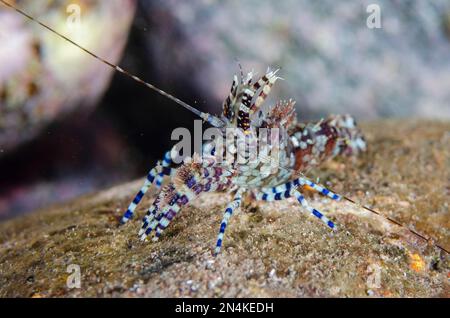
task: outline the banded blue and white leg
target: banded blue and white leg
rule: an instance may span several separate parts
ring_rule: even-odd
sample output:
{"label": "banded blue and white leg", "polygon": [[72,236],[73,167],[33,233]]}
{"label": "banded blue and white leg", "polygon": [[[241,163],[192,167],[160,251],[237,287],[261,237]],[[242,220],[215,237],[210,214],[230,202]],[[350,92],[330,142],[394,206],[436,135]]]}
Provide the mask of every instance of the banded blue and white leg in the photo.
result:
{"label": "banded blue and white leg", "polygon": [[[177,214],[181,208],[199,196],[202,192],[212,192],[217,190],[222,184],[226,184],[229,180],[229,172],[221,172],[212,168],[204,168],[203,172],[204,174],[202,179],[193,181],[188,188],[185,188],[176,193],[171,201],[159,207],[158,204],[159,194],[146,216],[143,220],[143,224],[139,233],[141,240],[145,240],[152,231],[156,231],[155,238],[159,238],[163,231]],[[199,191],[195,190],[199,186]],[[207,174],[209,177],[205,177]]]}
{"label": "banded blue and white leg", "polygon": [[337,195],[339,194],[334,193],[330,190],[309,180],[305,178],[300,177],[300,182],[302,185],[306,185],[310,187],[316,191],[332,199],[337,201],[341,200],[341,196]]}
{"label": "banded blue and white leg", "polygon": [[223,241],[224,235],[228,222],[234,211],[235,210],[241,205],[242,195],[242,194],[245,190],[241,188],[242,189],[239,189],[235,196],[233,201],[227,205],[222,221],[219,232],[215,249],[214,254],[215,255],[216,255],[220,252]]}
{"label": "banded blue and white leg", "polygon": [[269,202],[272,201],[283,200],[294,196],[302,206],[304,208],[313,215],[318,218],[329,227],[334,230],[336,230],[336,226],[335,223],[328,219],[323,213],[316,209],[311,207],[303,196],[299,191],[294,188],[290,188],[292,189],[287,189],[283,191],[277,192],[263,192],[263,191],[256,193],[256,199]]}
{"label": "banded blue and white leg", "polygon": [[290,189],[294,187],[302,186],[306,185],[310,187],[314,190],[334,200],[338,201],[342,198],[339,195],[333,192],[332,191],[312,182],[312,181],[302,177],[300,177],[281,185],[275,187],[269,188],[264,188],[263,187],[262,192],[275,193],[283,192]]}
{"label": "banded blue and white leg", "polygon": [[[171,151],[167,151],[164,156],[162,162],[162,167],[165,168],[169,168],[172,162],[171,155]],[[161,187],[164,176],[164,171],[163,171],[157,175],[155,183],[157,189],[159,189]],[[170,171],[169,174],[170,176]]]}
{"label": "banded blue and white leg", "polygon": [[162,162],[158,162],[157,166],[150,170],[143,185],[133,200],[128,207],[126,211],[121,219],[120,223],[123,224],[133,217],[136,208],[150,187],[156,179],[156,187],[160,189],[164,175],[171,175],[174,170],[169,167],[171,161],[170,158],[170,152],[166,152],[166,153]]}
{"label": "banded blue and white leg", "polygon": [[336,230],[337,229],[335,223],[328,219],[323,213],[316,209],[310,206],[306,200],[300,192],[296,190],[294,190],[292,194],[295,196],[300,204],[313,215],[318,218],[329,227],[334,230]]}
{"label": "banded blue and white leg", "polygon": [[[173,205],[169,204],[172,208],[167,209],[159,216],[158,212],[153,214],[158,216],[154,222],[149,225],[150,221],[146,221],[143,226],[143,230],[141,229],[140,235],[142,235],[145,231],[147,236],[152,230],[156,231],[155,235],[154,240],[157,240],[168,226],[173,219],[178,213],[182,206],[186,205],[201,194],[187,193],[179,193],[178,197],[186,196],[184,200],[182,200],[182,205],[177,202]],[[203,188],[202,193],[215,192],[221,184],[225,184],[227,180],[225,176],[221,178],[209,178],[202,180]],[[149,232],[148,228],[153,228]]]}

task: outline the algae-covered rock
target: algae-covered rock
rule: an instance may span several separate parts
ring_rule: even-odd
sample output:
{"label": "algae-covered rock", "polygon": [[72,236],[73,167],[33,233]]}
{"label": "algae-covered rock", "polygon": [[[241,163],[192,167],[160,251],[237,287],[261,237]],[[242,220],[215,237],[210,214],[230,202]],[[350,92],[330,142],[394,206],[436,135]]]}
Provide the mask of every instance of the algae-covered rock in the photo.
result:
{"label": "algae-covered rock", "polygon": [[[333,202],[312,193],[309,202],[339,224],[339,230],[334,233],[314,218],[307,215],[294,200],[271,203],[247,203],[232,218],[228,227],[222,252],[217,258],[211,255],[228,196],[221,194],[204,195],[183,211],[165,232],[158,242],[142,243],[137,236],[140,221],[135,220],[122,227],[117,227],[117,221],[140,186],[141,180],[84,197],[0,224],[0,296],[50,297],[109,296],[139,297],[144,296],[191,296],[195,297],[214,296],[253,296],[291,297],[316,296],[449,297],[449,266],[447,254],[381,217],[345,202]],[[450,191],[450,122],[423,121],[382,121],[362,125],[370,146],[368,152],[356,160],[340,159],[309,173],[310,178],[320,177],[320,181],[335,190],[369,206],[423,234],[434,238],[447,249],[450,245],[449,195]],[[143,214],[155,193],[150,191],[138,210],[139,217]],[[77,264],[80,270],[80,288],[74,288]]]}

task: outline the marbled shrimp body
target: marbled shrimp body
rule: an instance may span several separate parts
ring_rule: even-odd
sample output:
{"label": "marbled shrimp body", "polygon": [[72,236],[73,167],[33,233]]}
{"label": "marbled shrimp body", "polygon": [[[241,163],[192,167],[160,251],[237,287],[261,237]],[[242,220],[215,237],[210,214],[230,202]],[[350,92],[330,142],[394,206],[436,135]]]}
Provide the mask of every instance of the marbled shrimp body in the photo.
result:
{"label": "marbled shrimp body", "polygon": [[[162,188],[143,220],[139,235],[143,241],[154,232],[154,240],[158,238],[183,207],[203,193],[217,191],[227,192],[234,195],[234,199],[226,208],[219,232],[215,253],[219,252],[222,245],[225,229],[232,214],[240,205],[243,196],[249,195],[253,198],[266,201],[278,200],[293,197],[310,213],[320,219],[330,228],[335,229],[335,224],[318,211],[310,206],[297,188],[308,185],[315,190],[335,200],[341,199],[338,195],[300,176],[302,172],[340,154],[353,155],[365,150],[365,141],[351,116],[333,116],[315,123],[298,123],[293,100],[281,101],[269,106],[263,105],[277,79],[277,71],[269,71],[254,82],[252,73],[240,77],[234,76],[230,92],[223,104],[223,110],[219,120],[223,123],[218,129],[222,138],[221,143],[215,139],[204,144],[201,156],[197,154],[177,167],[173,166],[172,159],[178,155],[174,149],[166,153],[163,161],[150,171],[144,185],[122,218],[123,224],[132,216],[137,205],[152,183],[156,180],[156,187],[161,187],[164,176],[170,176],[170,182]],[[266,152],[260,152],[262,146]],[[262,134],[265,128],[266,135]],[[274,131],[278,132],[273,136]]]}

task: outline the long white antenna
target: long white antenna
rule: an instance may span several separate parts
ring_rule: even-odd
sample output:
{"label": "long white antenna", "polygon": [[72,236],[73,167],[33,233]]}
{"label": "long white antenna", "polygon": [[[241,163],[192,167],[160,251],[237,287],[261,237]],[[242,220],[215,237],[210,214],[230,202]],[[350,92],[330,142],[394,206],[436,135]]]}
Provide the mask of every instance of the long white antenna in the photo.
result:
{"label": "long white antenna", "polygon": [[11,4],[3,0],[0,0],[1,3],[10,8],[32,21],[38,24],[72,44],[98,60],[112,68],[116,71],[125,75],[126,76],[131,78],[135,81],[155,91],[173,101],[179,105],[190,111],[211,124],[216,127],[222,127],[225,125],[223,121],[217,117],[212,115],[208,113],[204,113],[183,101],[164,91],[147,82],[116,65],[95,54],[62,34],[55,30],[38,20],[34,18],[25,12]]}

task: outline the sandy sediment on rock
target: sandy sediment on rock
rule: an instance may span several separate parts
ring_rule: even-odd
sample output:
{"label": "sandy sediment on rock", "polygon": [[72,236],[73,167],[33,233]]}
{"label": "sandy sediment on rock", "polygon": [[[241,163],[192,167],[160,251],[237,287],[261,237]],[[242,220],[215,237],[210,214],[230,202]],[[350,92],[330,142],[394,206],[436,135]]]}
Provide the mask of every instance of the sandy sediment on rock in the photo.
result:
{"label": "sandy sediment on rock", "polygon": [[[225,206],[230,198],[223,194],[204,195],[181,213],[165,232],[159,241],[143,243],[137,237],[140,217],[118,229],[117,221],[140,186],[140,180],[97,193],[0,224],[0,296],[51,297],[97,296],[102,297],[176,297],[180,296],[197,297],[267,297],[368,296],[397,297],[401,296],[448,297],[450,289],[448,255],[382,218],[349,203],[333,202],[316,194],[306,194],[310,203],[338,224],[340,230],[332,232],[320,222],[306,213],[294,199],[272,203],[246,203],[232,218],[227,229],[222,253],[217,257],[211,256]],[[308,174],[337,191],[372,207],[420,232],[433,237],[443,246],[450,247],[450,219],[449,206],[450,184],[450,122],[410,121],[380,121],[362,125],[370,147],[369,151],[358,159],[340,158]],[[77,263],[81,270],[81,289],[67,287],[67,266]],[[155,193],[150,192],[138,209],[139,216],[144,213]]]}

